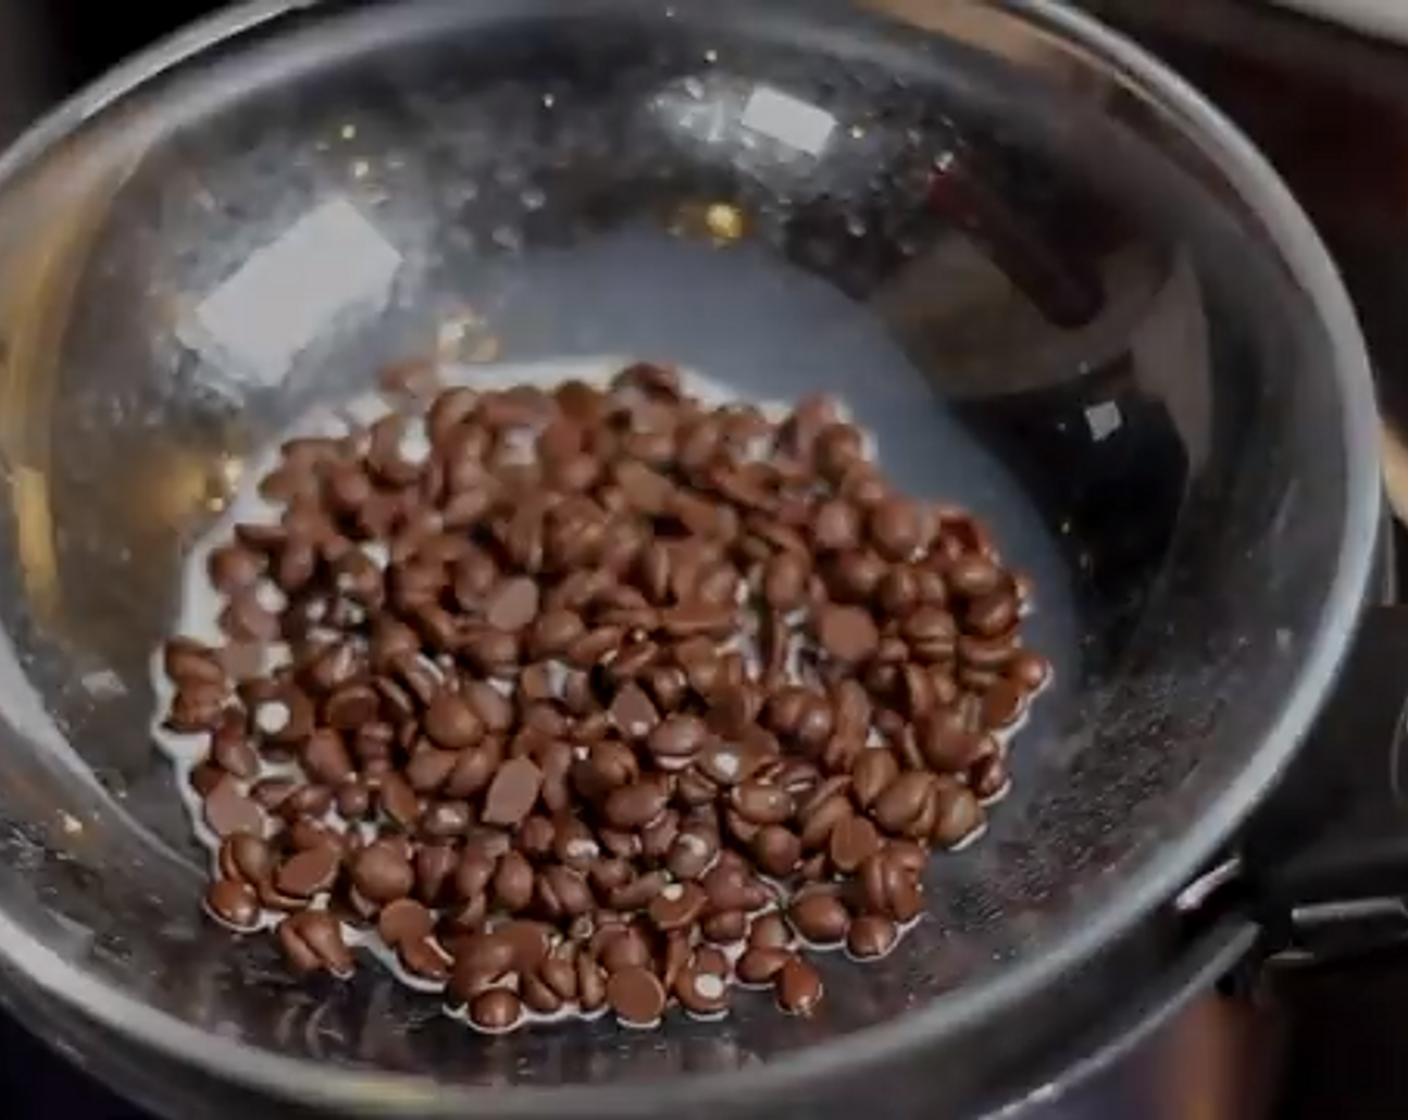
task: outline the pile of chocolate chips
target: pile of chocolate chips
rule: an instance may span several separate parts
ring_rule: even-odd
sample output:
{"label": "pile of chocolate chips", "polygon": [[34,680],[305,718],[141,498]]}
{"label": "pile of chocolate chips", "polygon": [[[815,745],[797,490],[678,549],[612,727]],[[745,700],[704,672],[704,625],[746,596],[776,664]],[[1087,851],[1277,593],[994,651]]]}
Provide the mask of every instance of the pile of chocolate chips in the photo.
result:
{"label": "pile of chocolate chips", "polygon": [[223,598],[223,647],[176,637],[163,652],[173,691],[166,728],[209,744],[188,777],[219,850],[206,907],[221,923],[240,931],[271,927],[294,970],[349,975],[356,945],[370,946],[483,1030],[505,1031],[531,1019],[611,1010],[627,1026],[653,1026],[673,1002],[698,1017],[725,1013],[736,986],[770,986],[783,1010],[807,1015],[822,997],[821,979],[805,950],[841,946],[856,960],[883,957],[924,908],[922,874],[930,853],[972,840],[1008,783],[1006,739],[1050,674],[1048,662],[1023,647],[1019,627],[1031,587],[1002,566],[988,534],[970,513],[911,500],[893,491],[836,402],[811,398],[780,419],[748,405],[709,406],[690,396],[674,370],[642,364],[623,370],[605,390],[580,382],[499,390],[440,389],[342,437],[291,439],[260,492],[282,512],[274,523],[242,524],[209,554],[208,577]]}

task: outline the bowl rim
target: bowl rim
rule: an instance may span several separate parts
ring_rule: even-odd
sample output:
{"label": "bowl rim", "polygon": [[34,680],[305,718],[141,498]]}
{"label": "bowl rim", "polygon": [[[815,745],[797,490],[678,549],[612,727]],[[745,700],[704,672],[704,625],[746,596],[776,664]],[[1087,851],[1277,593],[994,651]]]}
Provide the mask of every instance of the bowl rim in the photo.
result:
{"label": "bowl rim", "polygon": [[[688,1091],[693,1108],[764,1097],[934,1049],[1021,1003],[1028,994],[1079,968],[1167,901],[1226,840],[1287,766],[1332,687],[1366,601],[1381,510],[1377,412],[1366,346],[1340,276],[1304,211],[1253,144],[1200,93],[1123,35],[1056,0],[978,0],[1107,69],[1133,97],[1169,116],[1255,212],[1326,329],[1342,410],[1347,505],[1336,570],[1297,680],[1261,746],[1206,807],[1198,823],[1155,853],[1132,879],[1087,917],[1054,935],[1048,948],[901,1017],[734,1072],[684,1075],[626,1084],[483,1088],[442,1083],[426,1077],[322,1066],[220,1037],[112,987],[64,959],[0,911],[0,960],[45,993],[133,1041],[214,1075],[293,1102],[351,1113],[415,1117],[641,1115],[669,1108],[668,1098]],[[182,62],[292,14],[321,6],[323,0],[245,0],[185,27],[131,58],[48,113],[0,155],[0,190],[106,108]]]}

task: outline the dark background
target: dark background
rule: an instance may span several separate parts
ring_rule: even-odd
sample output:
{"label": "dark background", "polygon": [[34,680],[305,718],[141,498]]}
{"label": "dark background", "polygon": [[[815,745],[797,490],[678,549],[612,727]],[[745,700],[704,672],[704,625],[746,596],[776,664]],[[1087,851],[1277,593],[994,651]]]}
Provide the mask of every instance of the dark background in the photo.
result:
{"label": "dark background", "polygon": [[[1389,424],[1408,430],[1408,207],[1408,52],[1266,9],[1248,0],[1087,0],[1085,6],[1138,38],[1210,95],[1261,144],[1304,201],[1342,267],[1369,337]],[[1290,1052],[1280,1096],[1279,1120],[1331,1117],[1364,1120],[1408,1111],[1408,962],[1394,955],[1331,971],[1295,976],[1277,983],[1274,1014],[1285,1023]],[[100,6],[89,0],[0,0],[0,40],[7,36],[6,13],[26,5],[44,33],[42,45],[19,51],[35,98],[7,106],[11,116],[74,88],[125,55],[215,5],[192,0]],[[11,1021],[0,1016],[0,1116],[13,1120],[52,1115],[82,1116],[89,1120],[137,1120],[137,1116],[67,1068]]]}

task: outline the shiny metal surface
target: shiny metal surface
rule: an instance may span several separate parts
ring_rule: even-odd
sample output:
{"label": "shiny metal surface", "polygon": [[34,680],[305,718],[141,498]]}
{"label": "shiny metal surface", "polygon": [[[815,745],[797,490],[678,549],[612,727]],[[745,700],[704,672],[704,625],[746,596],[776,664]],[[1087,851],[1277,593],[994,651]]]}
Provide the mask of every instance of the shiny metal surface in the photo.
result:
{"label": "shiny metal surface", "polygon": [[[120,1031],[136,1051],[311,1107],[410,1115],[646,1113],[683,1094],[699,1109],[819,1111],[866,1102],[881,1076],[909,1089],[895,1113],[966,1107],[1000,1074],[1118,995],[1130,969],[1161,958],[1160,942],[1122,944],[1115,970],[1091,962],[1187,880],[1281,770],[1330,681],[1364,593],[1378,502],[1370,383],[1352,314],[1307,223],[1258,157],[1204,103],[1126,44],[1053,4],[718,4],[706,13],[662,3],[483,3],[240,7],[140,59],[47,120],[0,163],[0,443],[8,484],[5,717],[10,738],[0,790],[0,952],[56,1010],[56,1033]],[[428,1006],[371,973],[351,989],[307,995],[257,951],[237,954],[196,919],[197,868],[146,730],[145,656],[168,622],[180,546],[223,501],[240,463],[301,407],[368,383],[377,357],[425,345],[471,302],[511,356],[653,349],[751,393],[797,384],[796,365],[842,389],[867,422],[920,452],[917,482],[989,509],[1016,559],[1042,576],[1063,680],[989,842],[935,872],[933,918],[886,967],[836,976],[826,1014],[805,1023],[753,1008],[720,1028],[676,1026],[658,1037],[583,1030],[470,1044]],[[273,392],[249,392],[185,354],[174,338],[182,310],[317,199],[334,191],[366,207],[409,259],[402,293],[371,334],[333,338]],[[723,127],[739,90],[779,84],[822,105],[845,127],[820,163]],[[698,218],[716,204],[737,210],[746,239],[721,238]],[[1090,423],[1114,406],[1120,438]]]}

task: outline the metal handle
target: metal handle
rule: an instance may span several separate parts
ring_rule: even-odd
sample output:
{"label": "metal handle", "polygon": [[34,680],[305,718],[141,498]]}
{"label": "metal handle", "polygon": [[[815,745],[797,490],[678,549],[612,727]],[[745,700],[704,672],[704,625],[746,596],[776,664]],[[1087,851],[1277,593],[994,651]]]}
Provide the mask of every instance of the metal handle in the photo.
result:
{"label": "metal handle", "polygon": [[1279,958],[1295,960],[1337,958],[1408,942],[1408,753],[1405,749],[1405,703],[1408,699],[1408,606],[1376,607],[1366,617],[1336,691],[1282,789],[1248,829],[1240,854],[1242,892],[1267,929],[1269,949]]}

